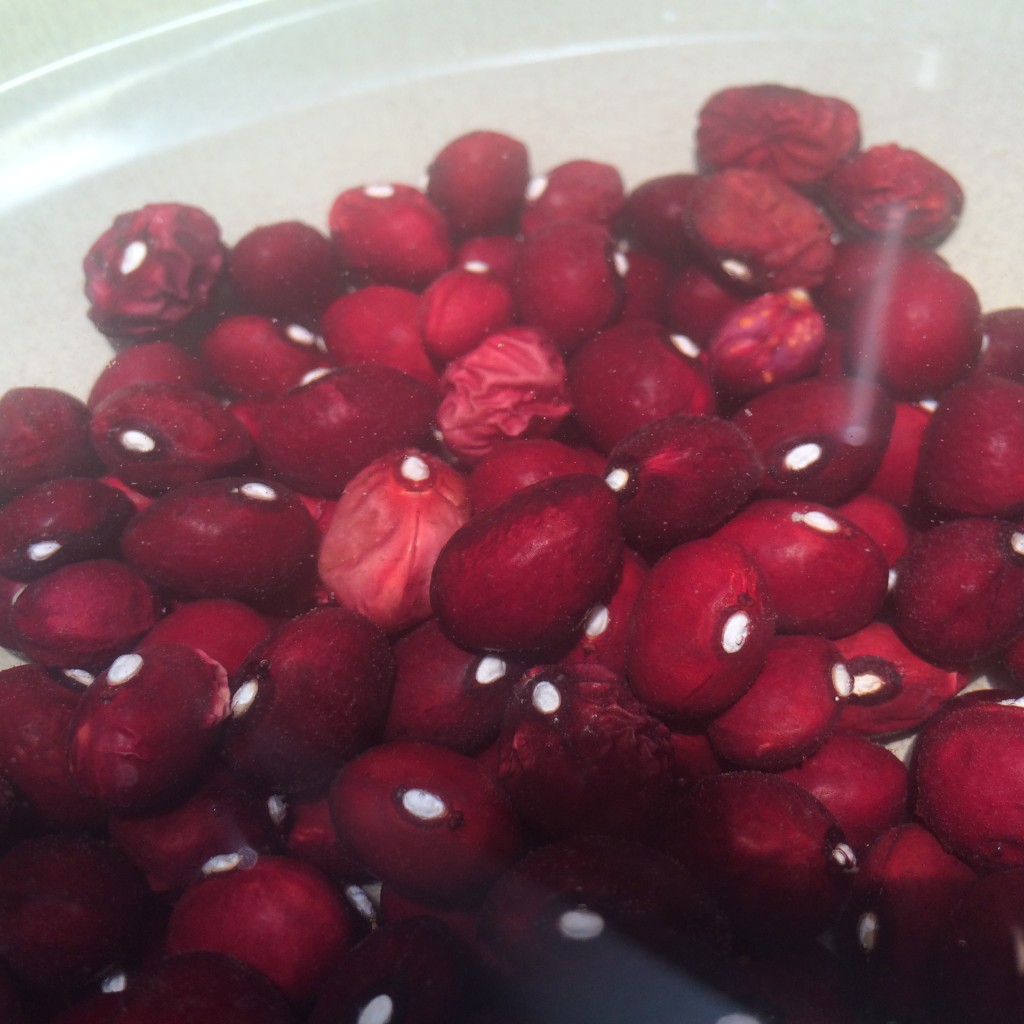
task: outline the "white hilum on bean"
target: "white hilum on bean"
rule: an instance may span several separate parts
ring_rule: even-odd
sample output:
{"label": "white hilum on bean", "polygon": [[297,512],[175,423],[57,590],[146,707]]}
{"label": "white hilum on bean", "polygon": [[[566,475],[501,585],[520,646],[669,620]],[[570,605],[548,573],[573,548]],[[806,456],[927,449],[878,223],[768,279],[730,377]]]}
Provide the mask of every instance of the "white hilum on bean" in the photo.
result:
{"label": "white hilum on bean", "polygon": [[601,915],[584,907],[563,911],[558,920],[558,929],[563,936],[574,941],[588,941],[599,937],[605,929],[605,921]]}
{"label": "white hilum on bean", "polygon": [[851,873],[858,871],[857,859],[855,854],[851,847],[845,843],[839,843],[831,850],[831,858],[843,871]]}
{"label": "white hilum on bean", "polygon": [[750,617],[746,612],[736,611],[727,619],[722,629],[721,638],[722,649],[728,654],[737,653],[744,645],[748,637],[751,622]]}
{"label": "white hilum on bean", "polygon": [[26,551],[28,558],[32,561],[37,563],[45,561],[61,550],[62,546],[59,542],[53,541],[40,541],[28,545]]}
{"label": "white hilum on bean", "polygon": [[376,910],[370,897],[361,885],[351,884],[344,888],[344,894],[347,900],[363,918],[371,922],[376,921]]}
{"label": "white hilum on bean", "polygon": [[786,453],[782,461],[786,469],[792,472],[799,472],[810,467],[820,460],[823,453],[821,446],[813,442],[809,442],[797,446]]}
{"label": "white hilum on bean", "polygon": [[277,500],[278,494],[276,490],[268,484],[257,481],[251,481],[241,485],[237,491],[243,496],[249,499],[264,502],[269,502]]}
{"label": "white hilum on bean", "polygon": [[248,711],[257,697],[259,685],[256,680],[251,679],[244,682],[232,696],[230,704],[232,717],[239,718]]}
{"label": "white hilum on bean", "polygon": [[853,682],[852,693],[856,696],[865,696],[879,692],[885,686],[885,680],[880,676],[874,673],[863,673],[853,676]]}
{"label": "white hilum on bean", "polygon": [[700,356],[701,350],[697,344],[687,335],[678,333],[669,334],[669,339],[674,348],[682,354],[692,359],[696,359]]}
{"label": "white hilum on bean", "polygon": [[117,971],[104,978],[100,987],[101,992],[107,994],[124,992],[127,987],[127,975],[122,971]]}
{"label": "white hilum on bean", "polygon": [[629,471],[623,468],[614,468],[608,472],[605,478],[606,485],[614,492],[619,492],[625,488],[629,481],[630,477]]}
{"label": "white hilum on bean", "polygon": [[804,524],[821,533],[835,533],[839,531],[839,522],[822,512],[815,509],[805,513],[795,512],[791,514],[791,521]]}
{"label": "white hilum on bean", "polygon": [[837,695],[842,698],[849,697],[854,691],[854,681],[844,663],[838,662],[833,667],[831,673],[831,677],[833,688]]}
{"label": "white hilum on bean", "polygon": [[412,482],[422,482],[430,479],[430,469],[425,460],[418,456],[414,455],[408,455],[403,460],[400,467],[400,475],[404,478]]}
{"label": "white hilum on bean", "polygon": [[474,674],[475,681],[481,685],[488,685],[501,679],[505,676],[507,669],[506,661],[493,656],[487,656],[480,659]]}
{"label": "white hilum on bean", "polygon": [[140,655],[133,653],[120,656],[111,664],[107,672],[107,683],[112,686],[121,685],[136,677],[143,667],[143,659]]}
{"label": "white hilum on bean", "polygon": [[586,636],[591,639],[601,636],[607,629],[610,621],[610,613],[608,607],[603,604],[598,604],[592,608],[587,617],[584,631]]}
{"label": "white hilum on bean", "polygon": [[147,454],[153,452],[157,446],[154,439],[142,431],[133,429],[122,431],[119,437],[119,442],[124,450],[137,454]]}
{"label": "white hilum on bean", "polygon": [[289,340],[297,344],[308,347],[315,346],[317,341],[317,335],[301,324],[293,323],[284,328],[284,333]]}
{"label": "white hilum on bean", "polygon": [[548,176],[540,175],[530,179],[525,190],[525,198],[529,201],[535,201],[543,195],[548,186]]}
{"label": "white hilum on bean", "polygon": [[432,821],[442,817],[446,814],[448,809],[446,804],[439,796],[424,789],[413,788],[405,791],[402,796],[401,801],[403,808],[411,815],[423,821]]}
{"label": "white hilum on bean", "polygon": [[129,275],[140,267],[146,260],[148,253],[147,243],[137,239],[128,244],[122,252],[119,268],[120,273],[124,276]]}
{"label": "white hilum on bean", "polygon": [[872,911],[866,911],[859,916],[856,926],[857,939],[860,947],[864,953],[870,954],[876,945],[879,927],[878,916]]}
{"label": "white hilum on bean", "polygon": [[543,714],[554,714],[561,707],[561,695],[558,689],[550,681],[542,680],[535,685],[532,691],[531,702],[534,708]]}
{"label": "white hilum on bean", "polygon": [[268,813],[273,823],[276,827],[281,827],[284,823],[286,819],[288,810],[288,805],[285,797],[279,794],[273,794],[267,800],[267,805]]}
{"label": "white hilum on bean", "polygon": [[749,266],[738,259],[729,258],[722,261],[720,266],[724,273],[735,280],[742,282],[746,282],[750,281],[753,275]]}
{"label": "white hilum on bean", "polygon": [[393,1000],[385,992],[372,998],[360,1011],[357,1018],[357,1024],[389,1024],[392,1019],[394,1008]]}

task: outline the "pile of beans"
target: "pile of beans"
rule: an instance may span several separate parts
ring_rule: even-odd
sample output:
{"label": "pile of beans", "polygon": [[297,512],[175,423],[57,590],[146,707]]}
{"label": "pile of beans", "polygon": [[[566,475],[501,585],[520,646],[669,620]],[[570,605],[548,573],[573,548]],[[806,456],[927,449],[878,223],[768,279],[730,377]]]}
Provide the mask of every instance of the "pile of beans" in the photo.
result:
{"label": "pile of beans", "polygon": [[[296,221],[260,225],[229,247],[207,211],[167,201],[118,215],[83,260],[90,318],[117,351],[84,400],[47,387],[15,387],[0,398],[0,641],[25,662],[0,672],[0,1019],[16,1024],[469,1024],[1006,1022],[1024,1014],[1024,309],[983,311],[973,287],[936,252],[964,211],[961,186],[926,156],[893,143],[864,145],[858,112],[847,102],[779,84],[724,88],[697,115],[695,167],[627,187],[614,166],[579,158],[534,176],[525,144],[497,131],[474,131],[447,144],[430,160],[425,188],[371,182],[340,192],[322,229]],[[905,762],[889,748],[913,737]]]}

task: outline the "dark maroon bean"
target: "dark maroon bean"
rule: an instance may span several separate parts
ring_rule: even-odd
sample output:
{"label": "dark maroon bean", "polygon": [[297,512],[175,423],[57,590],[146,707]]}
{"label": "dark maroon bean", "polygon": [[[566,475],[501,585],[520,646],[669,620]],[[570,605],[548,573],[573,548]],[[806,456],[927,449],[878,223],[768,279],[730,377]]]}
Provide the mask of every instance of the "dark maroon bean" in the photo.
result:
{"label": "dark maroon bean", "polygon": [[0,759],[4,772],[27,802],[34,817],[49,830],[85,830],[100,826],[104,816],[102,808],[94,799],[85,795],[71,775],[67,754],[71,720],[80,699],[78,695],[37,666],[13,666],[0,673]]}
{"label": "dark maroon bean", "polygon": [[1024,308],[1012,307],[985,312],[981,319],[982,341],[980,354],[976,367],[978,371],[1024,383]]}
{"label": "dark maroon bean", "polygon": [[628,659],[629,681],[637,696],[656,713],[676,722],[702,722],[722,712],[748,689],[762,666],[774,632],[775,615],[767,598],[765,582],[753,559],[739,545],[712,539],[694,541],[674,549],[660,559],[646,576],[632,610]]}
{"label": "dark maroon bean", "polygon": [[113,811],[145,811],[180,795],[196,784],[209,763],[229,711],[230,695],[227,676],[222,666],[192,648],[177,644],[152,644],[141,653],[122,654],[92,683],[80,700],[71,723],[69,758],[73,775],[85,792]]}
{"label": "dark maroon bean", "polygon": [[893,403],[882,388],[864,381],[819,378],[783,385],[753,398],[733,416],[733,421],[749,436],[767,471],[759,489],[762,497],[794,497],[830,505],[845,501],[865,486],[879,467],[889,441],[895,414]]}
{"label": "dark maroon bean", "polygon": [[697,179],[694,174],[680,172],[646,180],[629,192],[618,220],[617,231],[632,246],[651,253],[675,267],[687,262],[692,256],[690,240],[687,231],[687,211],[691,190]]}
{"label": "dark maroon bean", "polygon": [[893,828],[878,836],[860,862],[860,869],[841,931],[844,948],[853,952],[861,983],[867,985],[875,1012],[900,1019],[910,1019],[931,1002],[937,930],[943,929],[950,910],[969,887],[975,875],[966,864],[944,851],[937,840],[922,825],[911,823]]}
{"label": "dark maroon bean", "polygon": [[629,630],[633,607],[647,573],[647,563],[627,547],[624,554],[621,578],[611,597],[594,605],[587,614],[583,631],[575,647],[560,660],[566,664],[580,663],[603,666],[624,677],[627,673]]}
{"label": "dark maroon bean", "polygon": [[410,741],[391,741],[360,754],[343,767],[331,787],[329,798],[333,822],[343,845],[381,881],[414,898],[442,905],[475,903],[519,854],[521,844],[520,827],[503,789],[474,760],[440,746]]}
{"label": "dark maroon bean", "polygon": [[206,481],[180,488],[159,498],[132,520],[121,538],[124,557],[148,578],[175,592],[193,598],[225,597],[262,605],[290,592],[313,577],[318,537],[315,524],[299,496],[281,484],[262,479],[238,477]]}
{"label": "dark maroon bean", "polygon": [[716,93],[705,102],[699,113],[696,134],[697,160],[703,170],[715,170],[727,167],[742,167],[771,172],[795,187],[813,186],[822,182],[842,160],[856,151],[860,143],[859,117],[855,109],[843,100],[811,93],[805,90],[774,84],[758,84],[727,88]]}
{"label": "dark maroon bean", "polygon": [[240,960],[262,972],[287,999],[299,1004],[311,1001],[356,935],[356,929],[346,905],[327,879],[310,866],[287,856],[264,856],[249,864],[210,864],[207,876],[189,886],[172,909],[165,947],[170,955],[204,951],[224,954]]}
{"label": "dark maroon bean", "polygon": [[342,366],[364,362],[386,365],[405,373],[434,389],[437,384],[437,373],[428,356],[419,328],[420,296],[408,289],[385,285],[371,285],[337,298],[325,310],[321,323],[324,348],[335,364]]}
{"label": "dark maroon bean", "polygon": [[477,928],[479,916],[479,907],[473,906],[440,907],[411,898],[401,893],[392,886],[381,886],[379,904],[379,919],[385,926],[415,918],[431,918],[445,925],[471,948],[477,946]]}
{"label": "dark maroon bean", "polygon": [[0,860],[0,955],[15,974],[32,985],[67,990],[79,989],[103,973],[132,961],[141,931],[145,886],[128,859],[108,844],[84,835],[66,836],[53,835],[23,840]]}
{"label": "dark maroon bean", "polygon": [[984,872],[1024,866],[1024,801],[1021,797],[1024,787],[1024,708],[1011,699],[963,705],[937,716],[918,736],[912,769],[915,792],[915,813],[947,850]]}
{"label": "dark maroon bean", "polygon": [[671,732],[674,761],[674,773],[677,780],[685,785],[707,776],[717,774],[724,770],[722,763],[715,753],[706,735],[706,731],[684,731],[676,729]]}
{"label": "dark maroon bean", "polygon": [[255,228],[239,239],[228,254],[227,273],[231,285],[248,307],[264,314],[292,317],[321,313],[337,290],[337,273],[333,248],[329,240],[315,228],[298,221],[284,221]]}
{"label": "dark maroon bean", "polygon": [[512,229],[522,203],[529,178],[529,156],[526,147],[519,140],[494,131],[478,130],[456,138],[443,147],[431,161],[428,171],[427,195],[443,213],[454,232],[460,235],[478,235]]}
{"label": "dark maroon bean", "polygon": [[854,307],[846,335],[845,354],[848,370],[854,375],[879,382],[900,399],[911,400],[934,397],[967,374],[978,357],[981,345],[980,302],[971,284],[946,266],[931,259],[901,260],[877,287],[866,290]]}
{"label": "dark maroon bean", "polygon": [[478,513],[491,508],[532,484],[560,476],[581,473],[599,475],[603,469],[603,459],[595,452],[573,448],[558,441],[546,438],[520,439],[514,444],[499,445],[474,466],[468,480],[472,508]]}
{"label": "dark maroon bean", "polygon": [[273,849],[275,834],[267,803],[245,790],[226,773],[213,773],[181,802],[148,813],[114,814],[108,820],[110,838],[133,862],[144,875],[152,891],[159,893],[177,893],[202,876],[202,868],[211,858],[238,856],[244,860]]}
{"label": "dark maroon bean", "polygon": [[90,303],[89,317],[103,333],[117,338],[144,339],[166,330],[178,328],[209,305],[223,269],[224,252],[218,224],[199,208],[173,203],[151,204],[116,217],[112,226],[97,239],[84,258],[85,290]]}
{"label": "dark maroon bean", "polygon": [[[12,976],[6,968],[0,966],[0,1018],[9,1024],[27,1024],[28,1020],[27,1011],[24,1006],[24,1002]],[[107,1024],[107,1021],[97,1021],[96,1024]],[[82,1024],[89,1024],[84,1020]]]}
{"label": "dark maroon bean", "polygon": [[604,480],[619,497],[619,511],[627,541],[640,551],[656,555],[709,532],[742,507],[761,483],[763,470],[759,457],[744,432],[732,423],[709,416],[674,415],[645,425],[618,442],[609,454]]}
{"label": "dark maroon bean", "polygon": [[284,841],[288,853],[299,860],[310,864],[340,888],[359,915],[373,922],[377,911],[359,884],[373,881],[372,876],[341,845],[331,819],[330,808],[326,793],[318,791],[312,795],[306,794],[289,796],[285,802],[275,795],[268,802],[277,817],[283,816]]}
{"label": "dark maroon bean", "polygon": [[186,1019],[192,1024],[294,1024],[295,1017],[280,993],[262,973],[234,957],[214,952],[193,952],[164,958],[130,981],[117,1020],[127,1024],[175,1024]]}
{"label": "dark maroon bean", "polygon": [[485,271],[492,274],[507,287],[511,287],[518,263],[521,243],[516,236],[505,234],[484,235],[468,238],[458,249],[453,263],[455,267],[467,268],[476,271]]}
{"label": "dark maroon bean", "polygon": [[346,609],[324,607],[297,616],[277,628],[264,642],[255,648],[233,680],[230,723],[225,741],[226,755],[232,767],[271,787],[294,792],[327,784],[343,763],[378,739],[383,729],[394,671],[393,659],[384,634],[364,616]]}
{"label": "dark maroon bean", "polygon": [[202,390],[206,389],[210,382],[206,369],[196,357],[174,342],[158,340],[131,345],[115,355],[94,382],[87,399],[88,409],[95,409],[102,401],[121,388],[144,382],[160,382],[181,384]]}
{"label": "dark maroon bean", "polygon": [[916,476],[922,442],[932,412],[922,404],[895,402],[895,415],[888,445],[878,468],[866,487],[867,492],[885,499],[903,510],[911,505],[914,496]]}
{"label": "dark maroon bean", "polygon": [[89,411],[79,399],[62,391],[40,387],[25,387],[10,389],[0,397],[0,501],[34,485],[54,478],[89,474],[96,462],[89,438]]}
{"label": "dark maroon bean", "polygon": [[613,325],[584,342],[569,361],[568,378],[576,415],[585,433],[599,450],[608,452],[625,437],[641,427],[669,415],[681,414],[700,415],[713,413],[715,402],[713,389],[696,347],[686,338],[670,334],[658,324],[641,320]]}
{"label": "dark maroon bean", "polygon": [[280,395],[301,384],[308,374],[326,366],[327,361],[313,332],[300,324],[276,320],[268,316],[248,314],[228,316],[221,319],[203,339],[201,350],[203,362],[221,390],[236,399],[256,399]]}
{"label": "dark maroon bean", "polygon": [[905,245],[897,238],[888,238],[882,241],[863,239],[848,239],[840,241],[835,246],[833,262],[825,279],[814,292],[815,300],[831,329],[847,328],[858,303],[870,295],[876,303],[888,301],[888,294],[896,269],[906,263],[913,265],[921,262],[936,266],[947,266],[942,257],[932,251],[911,245]]}
{"label": "dark maroon bean", "polygon": [[651,254],[637,250],[621,254],[620,263],[625,262],[625,272],[623,276],[624,297],[618,318],[619,322],[634,321],[650,321],[665,324],[668,313],[668,291],[671,281],[671,273],[667,264]]}
{"label": "dark maroon bean", "polygon": [[179,605],[162,618],[139,643],[138,649],[141,653],[147,645],[159,643],[186,644],[223,665],[229,676],[236,672],[251,649],[268,635],[272,626],[267,617],[245,604],[228,598],[202,599]]}
{"label": "dark maroon bean", "polygon": [[1024,537],[1011,522],[992,519],[966,518],[941,524],[918,535],[898,565],[894,598],[895,626],[902,639],[920,656],[941,667],[959,668],[998,651],[1024,630]]}
{"label": "dark maroon bean", "polygon": [[1024,473],[1016,456],[1024,442],[1024,384],[985,375],[976,375],[945,392],[930,420],[922,441],[917,474],[919,493],[929,505],[944,514],[1012,518],[1024,512]]}
{"label": "dark maroon bean", "polygon": [[184,385],[157,382],[131,385],[112,394],[94,409],[91,425],[91,436],[97,452],[109,471],[131,486],[148,494],[157,494],[185,484],[242,471],[253,459],[253,439],[213,396]]}
{"label": "dark maroon bean", "polygon": [[588,337],[612,322],[621,304],[623,287],[622,280],[613,260],[614,244],[608,231],[599,225],[580,220],[565,220],[552,223],[537,231],[523,242],[512,287],[513,299],[521,321],[545,332],[563,352],[569,353]]}
{"label": "dark maroon bean", "polygon": [[36,485],[16,496],[0,509],[0,572],[9,578],[24,581],[31,580],[72,562],[109,557],[118,554],[121,531],[135,511],[133,505],[122,493],[93,478],[67,477]]}
{"label": "dark maroon bean", "polygon": [[721,904],[738,934],[761,944],[810,940],[837,920],[854,878],[856,859],[835,819],[809,792],[778,776],[757,772],[732,772],[704,778],[682,792],[660,845],[687,866]]}
{"label": "dark maroon bean", "polygon": [[640,704],[623,679],[601,665],[578,665],[534,667],[517,683],[506,706],[501,729],[498,778],[511,797],[513,806],[528,831],[545,842],[589,834],[650,839],[660,828],[671,790],[673,760],[669,730]]}
{"label": "dark maroon bean", "polygon": [[442,212],[419,190],[403,184],[376,184],[344,191],[334,201],[329,212],[329,226],[336,253],[343,269],[377,284],[386,284],[416,289],[423,287],[450,265],[453,253],[448,227]]}
{"label": "dark maroon bean", "polygon": [[359,363],[327,374],[269,402],[261,411],[256,438],[257,448],[265,470],[289,486],[313,496],[337,497],[352,477],[374,459],[395,448],[428,446],[436,402],[433,392],[425,385],[393,367]]}
{"label": "dark maroon bean", "polygon": [[573,475],[538,483],[472,519],[453,535],[436,560],[431,587],[431,602],[442,627],[457,644],[471,650],[516,653],[550,651],[574,644],[592,605],[611,596],[621,571],[623,542],[612,493],[601,481],[588,475]]}
{"label": "dark maroon bean", "polygon": [[406,739],[432,743],[469,755],[475,754],[497,739],[505,706],[518,675],[518,666],[495,656],[482,656],[465,651],[447,639],[434,618],[398,640],[394,647],[396,673],[384,734],[386,740]]}
{"label": "dark maroon bean", "polygon": [[818,634],[833,638],[848,635],[872,621],[881,609],[888,589],[888,567],[881,551],[865,532],[825,506],[807,502],[793,502],[780,499],[763,499],[748,506],[716,531],[715,538],[736,543],[749,553],[766,582],[766,597],[777,615],[777,627],[781,632]]}
{"label": "dark maroon bean", "polygon": [[335,1024],[340,1021],[386,1021],[390,1024],[444,1024],[457,1018],[467,992],[466,950],[455,934],[439,920],[428,917],[416,917],[408,920],[384,924],[347,952],[323,986],[309,1018],[309,1024]]}
{"label": "dark maroon bean", "polygon": [[811,793],[833,814],[839,823],[846,839],[858,854],[869,847],[887,829],[897,825],[907,816],[908,774],[903,762],[888,749],[865,738],[843,732],[836,732],[816,751],[800,764],[782,771],[780,775]]}
{"label": "dark maroon bean", "polygon": [[528,185],[525,193],[526,201],[520,214],[519,225],[522,235],[527,238],[552,223],[562,220],[580,220],[611,228],[624,203],[624,187],[620,173],[614,166],[591,160],[581,159],[566,162],[535,178]]}
{"label": "dark maroon bean", "polygon": [[733,704],[708,725],[707,734],[716,754],[725,761],[744,768],[764,770],[776,770],[793,765],[814,753],[829,737],[838,719],[842,700],[848,696],[853,683],[835,645],[824,638],[805,636],[781,636],[774,639],[761,670],[748,690]]}
{"label": "dark maroon bean", "polygon": [[424,291],[418,300],[417,321],[424,347],[435,359],[448,360],[463,355],[489,335],[498,332],[511,324],[513,313],[512,297],[507,284],[484,264],[477,261],[460,263],[434,280]]}
{"label": "dark maroon bean", "polygon": [[940,927],[938,938],[939,952],[933,959],[929,979],[938,986],[936,1001],[942,1009],[974,1024],[999,1024],[1021,1016],[1024,1011],[1024,995],[1016,962],[1020,934],[1024,924],[1024,868],[998,872],[969,883]]}
{"label": "dark maroon bean", "polygon": [[844,518],[863,529],[881,550],[891,571],[910,543],[910,530],[899,510],[889,502],[868,492],[862,492],[835,509]]}
{"label": "dark maroon bean", "polygon": [[683,268],[670,286],[667,297],[666,323],[671,332],[690,338],[698,348],[705,348],[720,325],[748,299],[749,295],[739,287],[706,271],[697,263]]}
{"label": "dark maroon bean", "polygon": [[162,610],[154,591],[138,572],[117,560],[101,559],[71,563],[28,584],[14,601],[12,623],[18,638],[18,648],[32,659],[46,665],[68,668],[94,669],[103,667],[114,657],[129,650],[156,622]]}

